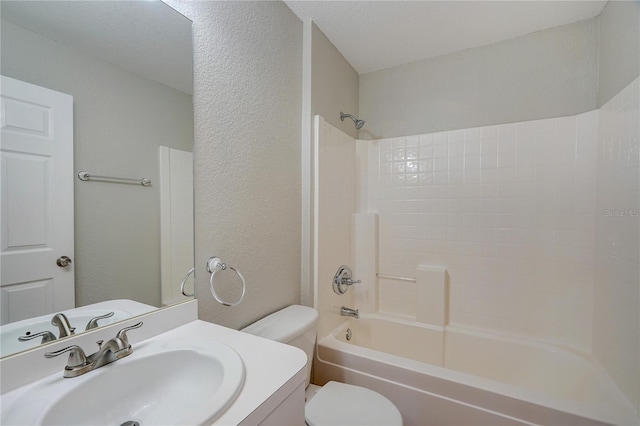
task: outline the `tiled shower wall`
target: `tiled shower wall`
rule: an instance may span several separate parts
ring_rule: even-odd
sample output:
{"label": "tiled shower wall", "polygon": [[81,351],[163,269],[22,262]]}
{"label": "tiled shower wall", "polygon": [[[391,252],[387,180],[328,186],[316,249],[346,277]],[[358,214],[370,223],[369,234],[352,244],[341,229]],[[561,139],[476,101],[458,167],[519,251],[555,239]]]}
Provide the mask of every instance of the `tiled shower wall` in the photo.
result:
{"label": "tiled shower wall", "polygon": [[[379,273],[414,278],[417,265],[433,265],[447,268],[449,276],[449,323],[489,329],[560,343],[590,352],[594,276],[597,138],[597,111],[576,116],[373,141],[368,144],[368,168],[367,209],[379,213]],[[379,311],[412,315],[412,284],[388,280],[379,280]],[[402,292],[406,304],[392,297]]]}
{"label": "tiled shower wall", "polygon": [[[378,273],[413,278],[419,265],[446,267],[449,277],[448,324],[488,329],[569,346],[594,355],[638,409],[640,402],[640,112],[639,104],[640,78],[636,80],[601,109],[576,116],[373,141],[359,141],[359,157],[369,157],[361,163],[359,212],[378,213]],[[378,311],[416,317],[416,283],[389,279],[378,279]]]}
{"label": "tiled shower wall", "polygon": [[640,408],[640,234],[640,146],[639,141],[640,135],[639,80],[638,79],[600,109],[598,156],[596,231],[596,277],[594,291],[593,353],[635,405]]}

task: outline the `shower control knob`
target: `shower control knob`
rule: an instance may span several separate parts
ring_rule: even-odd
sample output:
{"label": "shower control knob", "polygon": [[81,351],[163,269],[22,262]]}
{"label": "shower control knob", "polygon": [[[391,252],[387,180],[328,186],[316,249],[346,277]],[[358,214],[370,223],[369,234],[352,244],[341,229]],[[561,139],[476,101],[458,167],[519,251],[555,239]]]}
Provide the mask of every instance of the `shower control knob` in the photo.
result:
{"label": "shower control knob", "polygon": [[342,265],[338,270],[334,276],[333,281],[333,289],[335,293],[341,295],[345,293],[351,285],[362,282],[359,280],[354,281],[352,278],[352,272],[350,268],[346,265]]}

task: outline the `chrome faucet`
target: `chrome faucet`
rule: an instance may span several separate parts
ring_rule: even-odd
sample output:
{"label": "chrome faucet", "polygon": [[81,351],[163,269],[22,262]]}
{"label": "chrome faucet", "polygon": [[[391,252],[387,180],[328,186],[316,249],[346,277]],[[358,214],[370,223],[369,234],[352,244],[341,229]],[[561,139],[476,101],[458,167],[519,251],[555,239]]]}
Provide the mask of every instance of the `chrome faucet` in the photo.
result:
{"label": "chrome faucet", "polygon": [[75,334],[75,328],[71,326],[69,321],[65,314],[61,313],[56,313],[51,320],[51,324],[57,327],[59,331],[59,338],[66,337]]}
{"label": "chrome faucet", "polygon": [[140,322],[129,327],[125,327],[118,332],[116,336],[105,343],[101,340],[97,342],[99,347],[98,351],[88,356],[86,356],[83,350],[78,346],[74,345],[52,352],[45,353],[45,358],[53,358],[69,351],[69,358],[63,374],[64,378],[70,378],[79,376],[130,355],[133,351],[126,334],[127,331],[141,327],[144,323]]}
{"label": "chrome faucet", "polygon": [[340,310],[340,315],[343,316],[347,316],[359,319],[359,311],[358,309],[354,309],[343,306],[342,306]]}

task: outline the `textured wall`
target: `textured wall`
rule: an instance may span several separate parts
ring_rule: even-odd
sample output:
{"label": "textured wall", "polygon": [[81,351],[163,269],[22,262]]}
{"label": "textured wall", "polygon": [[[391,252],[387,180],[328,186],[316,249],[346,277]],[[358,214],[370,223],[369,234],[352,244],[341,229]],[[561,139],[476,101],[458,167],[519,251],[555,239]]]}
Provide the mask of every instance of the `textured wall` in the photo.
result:
{"label": "textured wall", "polygon": [[597,102],[598,107],[602,106],[629,84],[640,74],[640,1],[608,1],[599,18],[600,29],[599,50],[598,97]]}
{"label": "textured wall", "polygon": [[78,306],[115,298],[126,298],[157,306],[160,302],[160,262],[158,152],[159,144],[191,152],[193,137],[193,113],[191,96],[129,72],[96,58],[2,20],[2,74],[7,76],[69,94],[74,97],[74,169],[102,175],[149,177],[155,184],[148,188],[130,185],[75,181],[75,246],[76,302]]}
{"label": "textured wall", "polygon": [[[300,262],[301,196],[300,175],[302,23],[282,2],[196,2],[194,19],[195,227],[197,282],[199,318],[237,329],[286,305],[300,302]],[[204,269],[207,257],[217,255],[243,273],[248,284],[245,301],[237,307],[224,307],[213,300],[208,288],[209,275]],[[221,295],[231,299],[238,296],[238,280],[231,271],[225,271],[217,282]]]}
{"label": "textured wall", "polygon": [[393,68],[360,75],[360,115],[367,120],[367,127],[358,135],[362,139],[375,139],[432,132],[577,114],[594,109],[596,105],[598,61],[598,24],[596,18],[538,32],[486,46],[454,53]]}

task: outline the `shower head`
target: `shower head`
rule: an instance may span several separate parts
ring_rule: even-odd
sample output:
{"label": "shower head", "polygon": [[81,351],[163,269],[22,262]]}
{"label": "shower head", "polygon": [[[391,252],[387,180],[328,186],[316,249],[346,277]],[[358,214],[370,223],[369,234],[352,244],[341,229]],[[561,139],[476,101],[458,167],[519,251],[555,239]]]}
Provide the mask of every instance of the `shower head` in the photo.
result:
{"label": "shower head", "polygon": [[350,114],[346,114],[341,112],[340,117],[341,121],[344,121],[344,118],[347,117],[353,120],[355,125],[356,129],[359,130],[364,126],[365,122],[364,120],[357,119],[357,118]]}

